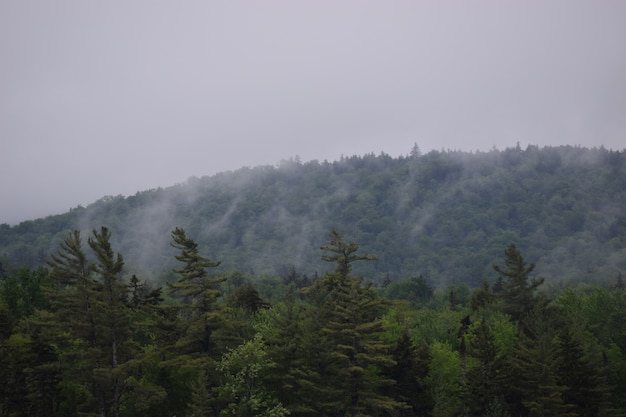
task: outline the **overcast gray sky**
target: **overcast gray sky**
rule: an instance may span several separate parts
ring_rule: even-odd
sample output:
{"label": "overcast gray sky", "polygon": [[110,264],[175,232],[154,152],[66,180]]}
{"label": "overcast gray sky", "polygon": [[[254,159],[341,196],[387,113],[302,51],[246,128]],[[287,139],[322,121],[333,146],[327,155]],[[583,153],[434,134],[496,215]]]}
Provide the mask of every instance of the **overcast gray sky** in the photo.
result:
{"label": "overcast gray sky", "polygon": [[166,1],[2,0],[0,4],[0,223],[11,223],[61,213],[80,204],[84,206],[106,195],[130,195],[142,190],[183,182],[189,177],[266,164],[297,156],[304,160],[336,160],[341,156],[383,151],[395,157],[408,154],[416,142],[424,152],[434,149],[486,150],[519,144],[601,146],[620,150],[626,148],[626,1],[537,0],[533,1],[339,1]]}

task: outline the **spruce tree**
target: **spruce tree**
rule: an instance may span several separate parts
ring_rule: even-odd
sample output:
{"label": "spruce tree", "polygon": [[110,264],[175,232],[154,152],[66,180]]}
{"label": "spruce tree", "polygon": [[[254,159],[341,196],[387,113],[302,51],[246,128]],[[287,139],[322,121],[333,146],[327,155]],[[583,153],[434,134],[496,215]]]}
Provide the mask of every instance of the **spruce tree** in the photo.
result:
{"label": "spruce tree", "polygon": [[276,397],[290,412],[292,416],[313,416],[318,415],[315,409],[316,403],[316,382],[321,383],[313,360],[319,352],[319,335],[312,330],[311,321],[312,317],[307,314],[306,306],[296,301],[293,287],[290,287],[284,301],[275,304],[270,308],[261,312],[256,327],[262,336],[267,349],[267,356],[274,364],[267,378],[267,385],[276,393]]}
{"label": "spruce tree", "polygon": [[565,387],[563,398],[564,402],[569,405],[575,415],[581,417],[588,417],[602,415],[610,416],[611,408],[609,399],[610,392],[605,373],[605,368],[598,359],[593,360],[591,355],[585,349],[583,344],[575,333],[575,327],[566,325],[561,328],[557,337],[557,377],[559,384]]}
{"label": "spruce tree", "polygon": [[406,329],[401,335],[392,351],[392,359],[396,362],[387,372],[389,379],[393,380],[393,384],[386,387],[385,392],[396,401],[407,404],[408,407],[396,411],[396,415],[400,417],[427,416],[433,405],[432,400],[426,388],[424,381],[428,374],[428,367],[430,360],[430,354],[427,344],[422,344],[416,347],[411,340]]}
{"label": "spruce tree", "polygon": [[468,355],[475,359],[475,365],[470,368],[467,374],[468,388],[468,404],[470,415],[478,415],[480,411],[484,409],[486,399],[492,399],[499,398],[503,395],[501,387],[503,381],[501,380],[502,368],[502,364],[498,357],[498,353],[494,337],[484,317],[478,325],[473,327],[468,342]]}
{"label": "spruce tree", "polygon": [[573,416],[572,407],[564,402],[564,395],[566,388],[558,379],[558,349],[555,338],[555,328],[545,308],[539,306],[529,313],[520,330],[518,339],[513,353],[510,359],[512,365],[507,388],[509,394],[518,393],[518,402],[513,414],[523,413],[531,417],[538,416]]}

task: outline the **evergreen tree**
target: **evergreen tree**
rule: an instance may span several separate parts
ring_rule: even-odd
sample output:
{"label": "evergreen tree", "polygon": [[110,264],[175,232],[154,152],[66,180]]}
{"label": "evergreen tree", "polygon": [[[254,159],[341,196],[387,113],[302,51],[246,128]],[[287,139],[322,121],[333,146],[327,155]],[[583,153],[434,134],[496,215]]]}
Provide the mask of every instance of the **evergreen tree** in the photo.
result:
{"label": "evergreen tree", "polygon": [[249,314],[253,316],[261,309],[269,308],[269,304],[262,299],[258,291],[251,282],[246,282],[245,284],[237,288],[229,297],[232,305],[238,308],[241,308]]}
{"label": "evergreen tree", "polygon": [[573,416],[572,407],[565,403],[563,399],[566,387],[561,384],[558,378],[558,350],[555,338],[555,329],[547,314],[545,308],[539,307],[530,312],[520,331],[516,346],[511,359],[511,371],[506,388],[509,394],[517,393],[517,408],[512,410],[514,415],[521,413],[530,417],[555,416]]}
{"label": "evergreen tree", "polygon": [[588,417],[602,415],[608,416],[611,410],[609,398],[610,394],[610,389],[608,385],[604,368],[599,361],[594,362],[590,356],[585,350],[583,344],[575,335],[573,326],[563,326],[558,333],[557,341],[558,381],[565,389],[563,395],[564,402],[569,405],[575,415],[581,417]]}
{"label": "evergreen tree", "polygon": [[393,366],[389,368],[386,374],[394,383],[385,388],[385,392],[396,401],[407,404],[408,407],[398,410],[395,415],[400,417],[427,416],[433,405],[432,400],[426,388],[424,381],[428,374],[428,366],[430,362],[430,353],[428,347],[424,343],[416,347],[410,339],[408,331],[404,330],[397,342],[395,348],[392,352],[392,359],[396,362]]}
{"label": "evergreen tree", "polygon": [[266,310],[261,311],[257,317],[256,328],[262,336],[266,346],[268,359],[274,363],[268,374],[266,383],[276,393],[276,397],[290,412],[292,416],[313,416],[318,415],[315,409],[316,404],[316,382],[322,385],[314,363],[319,351],[320,336],[312,330],[311,321],[311,316],[306,313],[305,306],[297,302],[291,286],[284,301],[276,303]]}
{"label": "evergreen tree", "polygon": [[504,279],[502,291],[495,294],[503,301],[503,308],[504,312],[511,315],[514,320],[521,320],[534,306],[536,300],[535,293],[536,289],[544,282],[543,278],[537,279],[530,279],[529,276],[535,268],[535,264],[527,264],[521,254],[515,245],[509,245],[504,252],[504,268],[494,263],[493,267]]}
{"label": "evergreen tree", "polygon": [[489,286],[488,281],[483,281],[483,284],[481,288],[476,289],[473,293],[469,303],[469,307],[474,311],[478,311],[480,309],[490,305],[495,302],[495,296]]}
{"label": "evergreen tree", "polygon": [[88,244],[95,254],[97,261],[93,269],[98,276],[101,287],[93,307],[96,312],[95,318],[98,332],[99,367],[94,370],[94,376],[99,385],[104,388],[104,396],[101,407],[106,410],[106,414],[116,417],[120,415],[120,400],[124,392],[125,387],[124,383],[126,375],[121,365],[133,357],[130,340],[131,334],[129,316],[127,308],[128,294],[128,286],[122,281],[121,276],[124,264],[121,254],[115,254],[111,246],[110,240],[111,234],[107,228],[102,226],[100,232],[93,230],[93,237],[88,238]]}
{"label": "evergreen tree", "polygon": [[187,236],[185,231],[177,227],[172,233],[172,246],[181,251],[174,257],[185,265],[181,268],[173,270],[179,276],[175,283],[167,283],[170,294],[182,297],[183,303],[176,306],[179,312],[179,317],[186,328],[178,345],[187,353],[210,353],[214,357],[219,357],[218,344],[216,333],[226,325],[223,310],[217,303],[218,298],[222,295],[219,285],[226,280],[226,277],[211,278],[206,268],[213,268],[219,266],[220,262],[213,261],[199,254],[197,243]]}
{"label": "evergreen tree", "polygon": [[162,294],[162,286],[155,289],[151,289],[147,282],[140,282],[139,278],[134,273],[129,282],[130,298],[128,302],[129,307],[136,309],[145,306],[155,306],[159,304],[163,301]]}
{"label": "evergreen tree", "polygon": [[380,338],[382,327],[381,315],[383,311],[383,302],[371,288],[371,284],[362,285],[362,279],[352,275],[352,263],[356,261],[374,259],[370,256],[357,254],[358,244],[344,241],[342,235],[333,229],[328,244],[320,248],[326,252],[321,259],[336,264],[335,270],[328,273],[317,282],[309,292],[314,298],[314,314],[319,326],[318,331],[324,342],[318,346],[320,354],[318,372],[325,386],[317,391],[324,396],[318,399],[321,414],[332,416],[357,415],[378,415],[391,412],[407,406],[384,394],[383,388],[393,382],[384,376],[382,370],[394,365],[390,353],[391,347]]}
{"label": "evergreen tree", "polygon": [[59,350],[62,376],[62,407],[68,415],[74,415],[79,412],[93,412],[104,413],[105,406],[103,388],[93,375],[93,370],[102,366],[101,358],[97,351],[100,345],[96,308],[101,286],[92,276],[95,267],[89,263],[83,247],[80,231],[74,230],[60,244],[60,249],[47,260],[50,270],[49,276],[53,282],[53,287],[49,292],[51,314],[42,316],[39,325]]}
{"label": "evergreen tree", "polygon": [[88,239],[88,244],[95,256],[96,263],[89,263],[83,250],[80,233],[74,230],[60,245],[60,250],[49,258],[50,275],[55,287],[49,292],[51,314],[42,312],[30,321],[30,326],[46,335],[46,339],[55,344],[58,350],[63,382],[62,396],[66,414],[82,413],[100,415],[119,416],[121,412],[121,399],[125,392],[128,369],[123,365],[135,357],[131,335],[129,313],[127,305],[128,286],[121,279],[124,263],[122,256],[114,253],[110,243],[111,234],[105,226],[99,231],[93,230],[93,236]]}
{"label": "evergreen tree", "polygon": [[498,355],[495,339],[484,317],[478,325],[473,327],[468,342],[468,354],[477,361],[475,365],[470,368],[467,374],[468,388],[468,407],[471,415],[479,415],[484,408],[486,399],[494,399],[502,397],[502,382],[501,378],[502,370],[502,365]]}
{"label": "evergreen tree", "polygon": [[209,417],[213,415],[213,411],[211,406],[212,402],[212,398],[208,390],[207,376],[203,370],[198,373],[197,379],[190,384],[191,396],[191,401],[188,405],[188,417]]}

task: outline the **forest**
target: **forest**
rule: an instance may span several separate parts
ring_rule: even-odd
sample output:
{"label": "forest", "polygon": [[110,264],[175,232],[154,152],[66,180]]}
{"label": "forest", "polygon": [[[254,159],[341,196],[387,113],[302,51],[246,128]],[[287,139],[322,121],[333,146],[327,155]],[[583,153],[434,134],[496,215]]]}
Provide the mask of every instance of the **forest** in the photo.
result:
{"label": "forest", "polygon": [[289,160],[275,166],[250,168],[199,178],[169,188],[144,191],[130,197],[107,197],[64,214],[0,227],[0,417],[11,416],[433,416],[626,416],[626,290],[622,274],[626,266],[626,152],[573,147],[512,149],[479,153],[433,151],[423,156],[416,145],[409,156],[392,158],[385,154],[348,157],[335,162]]}
{"label": "forest", "polygon": [[318,262],[317,248],[329,231],[335,228],[359,243],[364,252],[377,254],[378,262],[355,264],[356,271],[376,284],[422,275],[432,287],[440,289],[452,285],[480,286],[485,278],[493,279],[491,264],[506,245],[514,243],[537,263],[537,273],[546,279],[545,286],[556,290],[568,282],[608,284],[626,269],[626,152],[568,146],[513,148],[483,152],[432,151],[423,155],[417,146],[406,156],[370,155],[345,157],[333,162],[288,160],[274,166],[259,166],[193,179],[174,186],[139,192],[131,197],[107,196],[85,207],[75,207],[64,214],[23,222],[17,225],[0,224],[0,261],[9,272],[23,266],[38,267],[71,230],[81,230],[84,234],[105,224],[112,233],[113,244],[125,255],[127,271],[150,276],[151,281],[161,285],[170,277],[176,261],[170,256],[169,232],[178,226],[193,232],[196,240],[213,257],[222,261],[222,270],[254,273],[257,277],[285,275],[293,268],[311,277],[327,272]]}
{"label": "forest", "polygon": [[46,260],[46,267],[21,267],[17,273],[3,277],[0,287],[0,416],[389,416],[622,416],[626,411],[626,292],[621,274],[610,288],[577,285],[550,297],[540,290],[544,280],[535,274],[535,268],[514,244],[506,246],[491,266],[498,279],[474,289],[450,287],[444,291],[431,288],[421,275],[378,285],[354,273],[353,265],[377,261],[374,255],[362,253],[358,244],[332,229],[317,255],[332,268],[313,280],[293,270],[270,285],[240,273],[219,273],[220,262],[204,255],[201,247],[184,229],[176,227],[169,236],[177,267],[172,271],[175,279],[157,287],[125,271],[124,256],[113,249],[110,229],[104,226],[92,231],[86,240],[79,230],[71,231]]}

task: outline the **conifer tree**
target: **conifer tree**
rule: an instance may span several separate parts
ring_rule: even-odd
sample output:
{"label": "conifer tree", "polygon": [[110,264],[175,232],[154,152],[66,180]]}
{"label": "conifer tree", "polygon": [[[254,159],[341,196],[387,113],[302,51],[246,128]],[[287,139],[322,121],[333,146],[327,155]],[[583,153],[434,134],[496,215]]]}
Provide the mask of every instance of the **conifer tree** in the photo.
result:
{"label": "conifer tree", "polygon": [[511,315],[514,320],[521,320],[534,306],[536,300],[535,293],[536,289],[544,282],[543,278],[536,279],[532,279],[528,276],[533,272],[535,265],[526,263],[519,250],[512,244],[505,249],[504,254],[504,268],[494,263],[493,267],[504,279],[502,290],[496,294],[504,303],[503,308],[504,312]]}
{"label": "conifer tree", "polygon": [[183,268],[173,270],[179,276],[175,283],[167,283],[170,294],[182,297],[183,304],[176,305],[179,311],[179,318],[186,318],[186,328],[178,345],[187,353],[201,352],[206,353],[211,352],[213,357],[218,358],[221,352],[214,351],[217,347],[216,333],[226,325],[223,310],[217,303],[218,298],[222,295],[219,284],[225,281],[227,277],[210,277],[207,268],[213,268],[219,266],[221,262],[212,261],[199,253],[198,244],[186,235],[186,231],[177,227],[172,233],[172,246],[181,251],[175,258],[183,264]]}
{"label": "conifer tree", "polygon": [[484,317],[478,325],[473,328],[469,338],[468,347],[468,354],[476,360],[476,364],[467,372],[468,390],[468,403],[470,415],[478,415],[480,411],[484,409],[486,399],[492,399],[499,398],[502,394],[501,390],[502,384],[501,376],[502,372],[502,365],[499,359],[494,337]]}
{"label": "conifer tree", "polygon": [[212,400],[207,385],[207,377],[205,371],[200,371],[195,381],[190,384],[191,396],[191,401],[188,405],[188,417],[209,417],[213,415],[213,411],[211,406]]}
{"label": "conifer tree", "polygon": [[270,308],[261,312],[256,327],[262,336],[267,348],[267,356],[274,364],[267,378],[267,383],[276,394],[277,399],[288,409],[293,416],[312,416],[317,415],[315,408],[317,404],[315,392],[316,381],[322,384],[312,360],[318,353],[319,335],[312,331],[311,321],[312,317],[307,315],[306,306],[296,302],[293,287],[290,287],[284,301],[275,304]]}
{"label": "conifer tree", "polygon": [[422,344],[416,347],[411,340],[406,329],[397,341],[396,346],[392,352],[392,359],[396,362],[388,371],[387,376],[395,382],[385,389],[389,396],[399,402],[407,404],[408,407],[397,410],[396,415],[401,417],[422,416],[428,415],[433,406],[431,398],[426,388],[424,381],[428,374],[428,367],[430,360],[430,354],[427,344]]}
{"label": "conifer tree", "polygon": [[529,416],[573,416],[572,407],[564,402],[563,397],[566,387],[558,380],[558,349],[555,339],[555,330],[544,307],[538,306],[527,317],[520,331],[513,355],[510,359],[512,367],[507,389],[509,393],[517,393],[519,400],[518,406],[512,414],[524,413]]}
{"label": "conifer tree", "polygon": [[[109,230],[103,226],[88,239],[88,244],[95,256],[95,263],[90,263],[82,247],[80,232],[74,230],[60,245],[60,250],[49,258],[50,276],[55,286],[49,294],[52,315],[41,313],[40,317],[31,321],[32,326],[45,330],[47,337],[55,343],[60,354],[61,370],[64,382],[70,382],[64,390],[70,398],[70,407],[65,411],[70,414],[78,412],[112,416],[119,416],[121,411],[121,400],[126,388],[127,369],[123,365],[135,357],[136,352],[132,348],[130,325],[127,303],[128,287],[122,280],[124,261],[119,253],[115,254],[111,246]],[[83,398],[76,402],[70,397]]]}
{"label": "conifer tree", "polygon": [[128,286],[122,281],[121,274],[125,263],[120,253],[115,254],[110,243],[111,234],[107,227],[102,226],[100,232],[93,230],[93,237],[88,238],[88,244],[95,254],[97,262],[94,266],[94,270],[97,275],[102,288],[94,299],[95,317],[99,334],[98,347],[100,359],[98,362],[100,366],[94,370],[94,375],[100,386],[104,388],[104,408],[111,416],[120,416],[120,401],[125,389],[124,383],[126,375],[121,365],[132,358],[130,338],[131,333],[129,317],[127,309],[128,293]]}
{"label": "conifer tree", "polygon": [[320,357],[319,374],[325,386],[317,391],[324,396],[319,398],[320,412],[333,416],[354,415],[378,415],[392,412],[406,406],[383,393],[383,388],[393,382],[383,375],[382,370],[395,364],[390,354],[391,347],[379,337],[382,330],[381,316],[383,309],[383,302],[371,288],[371,284],[362,285],[362,279],[352,275],[352,263],[359,260],[376,259],[371,256],[357,254],[358,244],[344,241],[342,235],[333,229],[330,235],[329,243],[320,248],[326,252],[321,259],[336,264],[335,270],[328,273],[315,284],[310,292],[314,297],[314,310],[323,344],[319,345]]}
{"label": "conifer tree", "polygon": [[94,268],[84,251],[80,231],[74,229],[60,244],[60,249],[47,260],[50,270],[49,276],[53,282],[53,286],[48,295],[52,315],[42,317],[40,325],[59,349],[62,375],[64,381],[72,381],[72,384],[65,384],[64,392],[67,397],[64,408],[69,415],[81,411],[97,411],[104,414],[104,400],[103,387],[94,379],[93,370],[102,366],[101,359],[97,352],[100,342],[97,321],[96,303],[101,287],[92,275]]}
{"label": "conifer tree", "polygon": [[558,382],[565,387],[563,395],[564,402],[569,405],[575,415],[581,417],[588,417],[602,415],[610,416],[611,408],[609,399],[610,391],[607,381],[604,367],[600,364],[593,361],[589,353],[585,351],[583,345],[574,332],[575,327],[566,325],[561,327],[557,339],[557,361]]}

